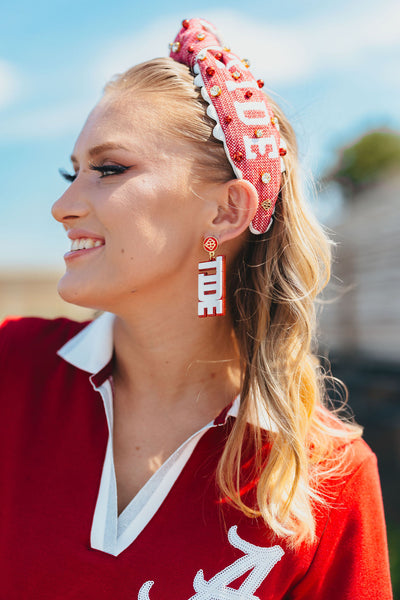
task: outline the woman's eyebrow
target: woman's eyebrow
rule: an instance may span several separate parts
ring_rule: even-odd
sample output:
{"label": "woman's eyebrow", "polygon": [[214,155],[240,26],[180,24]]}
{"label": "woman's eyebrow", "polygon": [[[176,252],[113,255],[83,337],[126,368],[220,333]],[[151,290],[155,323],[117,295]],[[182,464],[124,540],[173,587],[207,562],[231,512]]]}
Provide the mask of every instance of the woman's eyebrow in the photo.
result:
{"label": "woman's eyebrow", "polygon": [[[88,150],[88,154],[89,158],[93,158],[99,154],[105,151],[112,150],[116,150],[120,149],[129,151],[130,149],[126,146],[120,143],[112,142],[108,142],[93,147]],[[75,156],[71,154],[71,162],[76,163],[78,162]]]}

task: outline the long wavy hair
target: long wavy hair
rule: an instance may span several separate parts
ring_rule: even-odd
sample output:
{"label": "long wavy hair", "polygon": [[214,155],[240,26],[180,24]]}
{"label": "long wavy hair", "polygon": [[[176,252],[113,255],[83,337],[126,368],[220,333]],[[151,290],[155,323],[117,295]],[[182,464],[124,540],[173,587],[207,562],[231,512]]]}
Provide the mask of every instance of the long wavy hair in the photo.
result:
{"label": "long wavy hair", "polygon": [[[272,226],[267,234],[255,235],[249,232],[247,240],[232,266],[227,297],[232,315],[242,364],[241,406],[218,466],[217,479],[222,496],[248,516],[262,517],[276,535],[285,537],[291,546],[315,539],[314,505],[327,501],[319,482],[342,471],[348,441],[361,436],[361,428],[348,420],[341,420],[336,412],[328,409],[326,382],[328,378],[315,354],[316,333],[315,300],[330,278],[331,243],[303,199],[299,182],[296,139],[293,130],[282,111],[272,99],[268,98],[279,121],[281,134],[287,145],[285,160],[286,172],[282,174],[282,183]],[[135,93],[153,94],[155,99],[161,101],[166,114],[165,122],[160,125],[174,135],[191,139],[197,156],[197,177],[223,183],[235,177],[221,143],[212,136],[213,121],[206,115],[206,104],[193,84],[193,76],[188,68],[168,58],[159,58],[140,64],[111,80],[105,87],[105,94],[118,96]],[[254,450],[252,472],[249,476],[256,487],[256,502],[248,502],[243,491],[243,457],[250,446]],[[265,451],[266,440],[262,425],[266,418],[273,427],[268,439],[268,452]],[[249,422],[255,425],[249,442]]]}

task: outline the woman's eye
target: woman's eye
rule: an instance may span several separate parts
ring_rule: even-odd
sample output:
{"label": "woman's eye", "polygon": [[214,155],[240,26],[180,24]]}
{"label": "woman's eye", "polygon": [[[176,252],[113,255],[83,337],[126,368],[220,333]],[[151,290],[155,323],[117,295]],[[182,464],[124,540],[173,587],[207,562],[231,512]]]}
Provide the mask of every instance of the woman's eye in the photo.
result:
{"label": "woman's eye", "polygon": [[97,171],[101,173],[101,178],[109,176],[114,175],[122,174],[123,173],[130,168],[125,166],[119,165],[97,165],[91,164],[90,169]]}
{"label": "woman's eye", "polygon": [[[119,165],[98,165],[90,164],[89,167],[92,170],[97,171],[101,173],[101,178],[121,174],[128,170],[130,167]],[[77,173],[73,174],[69,173],[64,169],[59,169],[60,175],[69,182],[71,183],[77,178]]]}
{"label": "woman's eye", "polygon": [[76,178],[77,175],[68,173],[65,169],[59,169],[59,172],[61,176],[65,179],[70,182],[73,182]]}

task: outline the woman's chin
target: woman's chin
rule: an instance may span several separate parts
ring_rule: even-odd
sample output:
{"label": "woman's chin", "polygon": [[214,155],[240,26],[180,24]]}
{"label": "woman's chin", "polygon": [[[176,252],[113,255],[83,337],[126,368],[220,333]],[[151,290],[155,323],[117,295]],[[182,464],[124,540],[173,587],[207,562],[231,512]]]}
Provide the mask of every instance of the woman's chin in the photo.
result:
{"label": "woman's chin", "polygon": [[102,297],[101,294],[95,294],[93,289],[89,289],[88,283],[82,282],[80,285],[73,276],[67,271],[58,282],[57,289],[59,296],[66,302],[79,306],[96,310],[103,310],[103,307],[98,304],[102,304],[98,299]]}

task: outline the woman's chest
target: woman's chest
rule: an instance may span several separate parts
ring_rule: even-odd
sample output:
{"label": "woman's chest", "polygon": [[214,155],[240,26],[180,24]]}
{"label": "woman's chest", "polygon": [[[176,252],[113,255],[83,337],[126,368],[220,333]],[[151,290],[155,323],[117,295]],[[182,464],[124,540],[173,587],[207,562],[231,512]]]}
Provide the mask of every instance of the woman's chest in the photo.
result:
{"label": "woman's chest", "polygon": [[280,546],[266,541],[261,545],[256,524],[252,525],[218,507],[208,492],[209,483],[203,480],[199,486],[192,478],[191,486],[178,484],[137,538],[118,557],[92,548],[90,541],[91,516],[85,507],[56,494],[54,488],[36,492],[36,498],[31,496],[29,506],[20,505],[9,511],[6,519],[1,519],[2,540],[0,544],[0,596],[12,600],[40,598],[44,600],[82,600],[195,600],[220,600],[233,599],[250,600],[283,599],[293,572],[290,561],[282,571],[285,554]]}
{"label": "woman's chest", "polygon": [[172,420],[170,415],[150,414],[128,414],[116,409],[114,413],[112,434],[113,460],[118,500],[118,513],[120,514],[147,483],[161,468],[167,460],[174,464],[178,449],[185,445],[188,440],[202,430],[203,423],[194,419],[184,419],[177,423]]}
{"label": "woman's chest", "polygon": [[[101,513],[111,496],[105,496],[105,504],[97,505],[106,438],[99,444],[100,432],[89,428],[81,438],[65,432],[57,450],[56,434],[50,444],[44,430],[38,430],[30,445],[7,457],[3,453],[3,474],[6,461],[13,480],[1,480],[2,510],[0,514],[0,596],[11,600],[23,598],[94,600],[224,600],[228,598],[254,599],[281,599],[296,574],[293,563],[279,546],[264,538],[259,523],[242,517],[239,513],[220,503],[215,481],[215,471],[220,453],[214,450],[221,446],[221,431],[211,430],[200,439],[156,510],[149,514],[149,507],[160,492],[157,488],[137,509],[133,519],[121,536],[126,534],[133,522],[137,530],[132,543],[123,543],[124,549],[116,555],[94,548],[91,539],[95,510],[99,506],[99,525],[106,546],[113,534],[112,523],[107,523],[107,508]],[[105,476],[104,482],[112,481]]]}

